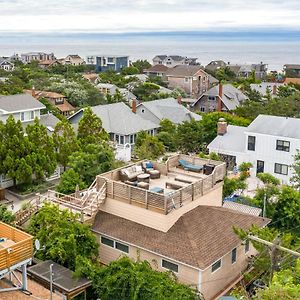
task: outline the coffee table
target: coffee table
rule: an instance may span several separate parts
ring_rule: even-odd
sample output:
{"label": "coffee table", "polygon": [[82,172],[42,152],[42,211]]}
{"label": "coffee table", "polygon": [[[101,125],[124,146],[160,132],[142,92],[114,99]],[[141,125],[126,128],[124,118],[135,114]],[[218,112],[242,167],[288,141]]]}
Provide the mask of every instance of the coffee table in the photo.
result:
{"label": "coffee table", "polygon": [[150,174],[142,173],[144,174],[139,174],[137,177],[137,181],[140,182],[144,182],[149,183],[150,181]]}

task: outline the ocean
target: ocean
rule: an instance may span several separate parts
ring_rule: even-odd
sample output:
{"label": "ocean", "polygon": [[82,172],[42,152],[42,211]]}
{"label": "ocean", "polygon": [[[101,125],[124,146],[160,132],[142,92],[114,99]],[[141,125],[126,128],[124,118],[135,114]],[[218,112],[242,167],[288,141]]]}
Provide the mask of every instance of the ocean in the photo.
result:
{"label": "ocean", "polygon": [[47,33],[43,34],[31,33],[0,33],[0,56],[8,56],[14,53],[19,53],[34,51],[52,52],[58,57],[63,57],[69,54],[78,54],[85,58],[89,55],[101,54],[102,55],[129,55],[131,60],[142,59],[148,59],[150,62],[154,56],[159,54],[180,55],[193,57],[197,57],[199,62],[204,66],[212,60],[223,60],[232,64],[239,63],[268,63],[270,72],[272,70],[281,71],[284,64],[300,64],[300,32],[281,32],[277,31],[267,32],[181,32],[137,33],[116,34],[86,33]]}

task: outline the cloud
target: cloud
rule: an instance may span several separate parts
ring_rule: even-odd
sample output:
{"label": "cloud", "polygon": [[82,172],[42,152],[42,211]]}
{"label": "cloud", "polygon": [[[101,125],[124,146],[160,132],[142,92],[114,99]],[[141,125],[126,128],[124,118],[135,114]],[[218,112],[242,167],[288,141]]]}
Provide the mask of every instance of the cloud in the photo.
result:
{"label": "cloud", "polygon": [[101,32],[112,31],[129,31],[200,30],[258,28],[262,27],[292,29],[300,30],[300,0],[291,0],[282,1],[272,0],[254,0],[250,1],[240,0],[185,0],[167,0],[163,1],[155,0],[88,0],[59,0],[39,0],[0,0],[1,9],[0,14],[0,30],[5,31],[97,31]]}

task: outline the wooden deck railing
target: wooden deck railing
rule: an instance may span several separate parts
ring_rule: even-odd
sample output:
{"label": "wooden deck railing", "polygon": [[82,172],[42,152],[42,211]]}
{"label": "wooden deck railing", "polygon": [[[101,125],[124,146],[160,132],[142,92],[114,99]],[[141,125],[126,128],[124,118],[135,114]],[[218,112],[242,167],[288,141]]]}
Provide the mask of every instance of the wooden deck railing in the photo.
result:
{"label": "wooden deck railing", "polygon": [[179,154],[172,157],[166,162],[166,169],[169,171],[173,168],[178,166],[178,159],[183,159],[191,163],[199,165],[209,164],[213,164],[215,167],[212,173],[205,178],[201,178],[197,181],[173,192],[167,195],[165,195],[149,191],[138,187],[132,186],[116,180],[118,177],[117,170],[103,174],[97,176],[97,181],[100,186],[105,182],[107,183],[106,187],[107,187],[106,193],[107,197],[132,204],[134,204],[149,209],[155,210],[165,214],[167,214],[175,208],[181,207],[184,203],[192,201],[197,197],[204,195],[210,191],[214,187],[216,183],[223,180],[226,172],[226,167],[225,163],[216,161],[203,159],[196,157],[192,157]]}
{"label": "wooden deck railing", "polygon": [[0,222],[0,233],[1,237],[9,239],[16,243],[11,246],[7,247],[0,250],[0,270],[6,269],[18,263],[32,258],[33,254],[33,237],[30,235],[4,223]]}

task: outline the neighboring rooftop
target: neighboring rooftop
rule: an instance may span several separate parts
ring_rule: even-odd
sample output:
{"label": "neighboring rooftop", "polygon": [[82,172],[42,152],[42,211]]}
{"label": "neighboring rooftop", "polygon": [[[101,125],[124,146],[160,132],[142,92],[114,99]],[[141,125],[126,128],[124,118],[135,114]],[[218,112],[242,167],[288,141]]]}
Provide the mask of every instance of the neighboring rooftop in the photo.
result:
{"label": "neighboring rooftop", "polygon": [[286,84],[292,83],[293,84],[300,84],[300,78],[286,78],[284,82]]}
{"label": "neighboring rooftop", "polygon": [[[224,84],[222,90],[223,91],[222,96],[222,101],[225,106],[226,106],[228,110],[233,110],[240,105],[241,102],[243,101],[247,98],[241,91],[230,84]],[[203,94],[200,97],[194,104],[194,105],[204,96],[212,96],[217,97],[219,94],[219,85],[213,87]]]}
{"label": "neighboring rooftop", "polygon": [[228,125],[227,128],[227,133],[221,136],[219,134],[208,146],[209,149],[220,149],[224,150],[229,153],[244,152],[245,145],[246,141],[246,137],[245,132],[247,129],[247,127]]}
{"label": "neighboring rooftop", "polygon": [[300,64],[286,64],[283,66],[287,69],[295,69],[300,70]]}
{"label": "neighboring rooftop", "polygon": [[161,64],[156,64],[158,65],[155,65],[149,68],[144,70],[144,72],[165,72],[170,69],[166,66]]}
{"label": "neighboring rooftop", "polygon": [[204,72],[205,72],[201,66],[197,65],[179,65],[170,69],[166,72],[166,76],[180,77],[184,77],[193,76],[200,70],[201,70]]}
{"label": "neighboring rooftop", "polygon": [[[100,105],[91,107],[92,111],[101,119],[103,126],[106,131],[110,133],[115,133],[119,134],[126,135],[134,134],[142,130],[150,130],[159,127],[150,121],[144,119],[138,115],[132,112],[132,111],[124,102],[112,103],[114,104]],[[81,110],[72,116],[72,117],[83,111]]]}
{"label": "neighboring rooftop", "polygon": [[138,106],[142,106],[141,105],[145,107],[149,110],[160,120],[164,119],[168,119],[174,123],[179,124],[185,121],[190,121],[193,119],[198,120],[202,120],[201,116],[190,111],[185,107],[183,105],[179,104],[177,100],[173,98],[165,98],[167,99],[162,99],[144,102],[139,104]]}
{"label": "neighboring rooftop", "polygon": [[5,96],[0,96],[0,110],[2,110],[8,113],[23,111],[30,110],[35,110],[44,109],[45,107],[44,105],[29,94],[23,93],[25,94],[20,94]]}
{"label": "neighboring rooftop", "polygon": [[219,207],[200,206],[182,215],[178,220],[166,233],[105,212],[99,211],[96,216],[92,229],[96,232],[128,243],[152,251],[161,255],[189,265],[203,270],[210,266],[217,260],[225,254],[229,252],[241,242],[239,238],[233,231],[233,226],[247,230],[254,224],[261,228],[268,224],[270,220]]}
{"label": "neighboring rooftop", "polygon": [[250,84],[250,88],[258,92],[262,95],[266,95],[267,93],[267,89],[269,89],[271,94],[276,94],[277,92],[277,88],[285,85],[282,83],[266,82],[262,82],[258,84]]}
{"label": "neighboring rooftop", "polygon": [[299,132],[300,124],[300,119],[295,118],[283,117],[267,115],[259,115],[247,128],[245,131],[248,132],[258,133],[263,134],[275,136],[279,136],[291,138],[300,139],[300,130]]}

